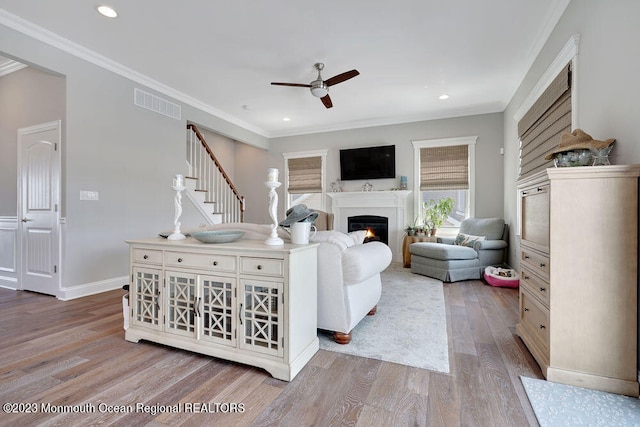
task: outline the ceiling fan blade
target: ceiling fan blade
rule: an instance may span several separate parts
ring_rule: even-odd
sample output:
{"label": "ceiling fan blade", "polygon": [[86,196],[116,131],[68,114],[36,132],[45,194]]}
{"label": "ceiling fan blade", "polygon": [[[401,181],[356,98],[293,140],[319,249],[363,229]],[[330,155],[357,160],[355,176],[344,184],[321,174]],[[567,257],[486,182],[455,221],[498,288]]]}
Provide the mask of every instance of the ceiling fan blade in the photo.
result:
{"label": "ceiling fan blade", "polygon": [[329,79],[325,81],[326,86],[331,86],[345,81],[359,75],[358,71],[354,69],[340,74],[330,78]]}
{"label": "ceiling fan blade", "polygon": [[327,109],[330,108],[332,108],[332,102],[329,95],[327,93],[327,95],[321,98],[321,100],[324,105]]}
{"label": "ceiling fan blade", "polygon": [[292,83],[288,83],[272,82],[271,85],[291,86],[294,87],[304,87],[309,88],[312,86],[309,84],[304,84]]}

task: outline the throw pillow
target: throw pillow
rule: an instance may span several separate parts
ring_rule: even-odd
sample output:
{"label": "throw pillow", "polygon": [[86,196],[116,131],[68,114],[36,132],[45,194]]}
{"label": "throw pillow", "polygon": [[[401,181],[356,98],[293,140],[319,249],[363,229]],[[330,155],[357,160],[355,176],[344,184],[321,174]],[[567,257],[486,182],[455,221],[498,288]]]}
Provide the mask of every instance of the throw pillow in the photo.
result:
{"label": "throw pillow", "polygon": [[357,231],[349,232],[348,235],[354,242],[356,245],[363,244],[364,240],[366,236],[366,230],[359,230]]}
{"label": "throw pillow", "polygon": [[459,233],[456,238],[454,242],[455,245],[473,247],[476,242],[478,241],[485,240],[485,236],[478,236],[470,235],[462,233]]}

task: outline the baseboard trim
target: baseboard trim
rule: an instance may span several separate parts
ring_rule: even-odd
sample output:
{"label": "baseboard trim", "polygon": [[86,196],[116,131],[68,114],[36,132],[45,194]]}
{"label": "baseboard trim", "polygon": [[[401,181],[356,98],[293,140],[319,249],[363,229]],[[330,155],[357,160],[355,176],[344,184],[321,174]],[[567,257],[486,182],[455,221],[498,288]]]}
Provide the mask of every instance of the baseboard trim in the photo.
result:
{"label": "baseboard trim", "polygon": [[129,283],[129,279],[128,276],[119,277],[72,287],[62,288],[58,291],[57,298],[64,301],[75,299],[87,296],[122,288],[122,286]]}
{"label": "baseboard trim", "polygon": [[638,397],[640,388],[639,383],[631,378],[627,379],[606,377],[582,372],[572,371],[551,367],[547,368],[547,375],[546,379],[549,381],[608,392],[612,393],[623,394],[629,396]]}

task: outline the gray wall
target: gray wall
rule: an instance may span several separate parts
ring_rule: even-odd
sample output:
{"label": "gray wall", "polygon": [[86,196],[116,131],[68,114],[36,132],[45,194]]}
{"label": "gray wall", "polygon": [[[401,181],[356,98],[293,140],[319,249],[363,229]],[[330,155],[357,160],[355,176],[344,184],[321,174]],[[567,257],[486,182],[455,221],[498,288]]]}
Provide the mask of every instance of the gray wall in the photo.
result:
{"label": "gray wall", "polygon": [[[409,123],[287,137],[272,139],[270,153],[274,164],[282,171],[284,166],[282,153],[320,149],[328,149],[326,185],[330,190],[330,183],[339,178],[339,149],[390,144],[396,145],[396,179],[369,180],[376,191],[399,187],[399,176],[403,175],[408,176],[409,190],[413,190],[414,162],[414,148],[410,141],[470,136],[478,136],[476,147],[476,196],[475,217],[502,217],[503,211],[503,157],[500,153],[500,149],[503,145],[503,115],[499,113]],[[365,181],[348,181],[344,183],[344,191],[358,191]],[[410,197],[407,222],[413,221],[413,197]]]}
{"label": "gray wall", "polygon": [[65,115],[65,78],[31,67],[27,67],[0,78],[0,216],[9,216],[13,217],[17,215],[17,129],[55,120],[62,120],[64,133]]}

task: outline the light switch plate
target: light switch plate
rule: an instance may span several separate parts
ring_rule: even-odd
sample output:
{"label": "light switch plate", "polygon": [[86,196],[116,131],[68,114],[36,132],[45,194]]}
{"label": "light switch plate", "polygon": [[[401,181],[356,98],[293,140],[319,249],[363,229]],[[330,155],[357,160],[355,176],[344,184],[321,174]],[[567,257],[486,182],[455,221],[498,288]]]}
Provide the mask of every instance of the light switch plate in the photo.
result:
{"label": "light switch plate", "polygon": [[99,200],[99,193],[96,191],[80,191],[80,200],[96,201]]}

